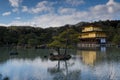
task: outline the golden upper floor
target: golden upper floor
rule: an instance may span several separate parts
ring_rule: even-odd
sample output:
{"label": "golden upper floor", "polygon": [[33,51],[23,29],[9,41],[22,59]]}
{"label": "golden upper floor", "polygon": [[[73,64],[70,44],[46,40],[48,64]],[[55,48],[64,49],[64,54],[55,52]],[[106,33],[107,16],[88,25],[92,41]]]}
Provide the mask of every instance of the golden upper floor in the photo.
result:
{"label": "golden upper floor", "polygon": [[79,37],[80,38],[103,38],[107,37],[105,33],[104,32],[101,27],[94,25],[88,25],[90,26],[85,26],[82,30],[82,32]]}
{"label": "golden upper floor", "polygon": [[82,32],[86,32],[93,31],[101,31],[103,30],[99,27],[91,25],[92,26],[87,26],[82,29]]}

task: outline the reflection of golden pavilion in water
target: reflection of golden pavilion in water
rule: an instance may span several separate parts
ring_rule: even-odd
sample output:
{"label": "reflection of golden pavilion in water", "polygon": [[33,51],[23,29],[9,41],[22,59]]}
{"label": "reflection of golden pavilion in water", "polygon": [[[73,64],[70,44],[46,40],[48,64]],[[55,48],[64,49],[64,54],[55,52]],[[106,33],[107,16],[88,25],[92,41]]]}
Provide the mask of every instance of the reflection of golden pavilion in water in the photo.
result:
{"label": "reflection of golden pavilion in water", "polygon": [[82,60],[85,64],[93,65],[96,60],[96,51],[83,51],[81,52]]}
{"label": "reflection of golden pavilion in water", "polygon": [[105,51],[101,50],[78,50],[77,52],[77,56],[78,54],[81,58],[81,59],[85,64],[90,65],[94,65],[95,64],[97,60],[101,60],[101,58],[104,58],[102,57],[106,55],[106,51],[104,50]]}

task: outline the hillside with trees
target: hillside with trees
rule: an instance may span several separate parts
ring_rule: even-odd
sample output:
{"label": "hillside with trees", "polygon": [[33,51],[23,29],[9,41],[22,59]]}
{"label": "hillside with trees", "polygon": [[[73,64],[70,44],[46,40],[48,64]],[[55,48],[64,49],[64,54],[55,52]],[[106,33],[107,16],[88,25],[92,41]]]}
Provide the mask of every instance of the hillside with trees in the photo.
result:
{"label": "hillside with trees", "polygon": [[[83,26],[87,25],[91,24],[92,23],[87,22],[80,22],[80,23],[72,25],[68,25],[70,24],[64,26],[58,27],[51,27],[47,28],[43,29],[45,28],[26,26],[12,26],[6,27],[4,26],[0,26],[0,46],[10,46],[12,45],[16,46],[33,47],[40,47],[44,45],[45,46],[54,47],[55,43],[57,46],[58,47],[63,47],[63,48],[65,47],[65,43],[68,38],[69,43],[68,41],[69,47],[72,45],[76,45],[79,41],[78,36],[81,32]],[[105,20],[107,21],[102,21],[92,22],[93,25],[94,24],[96,24],[101,26],[106,33],[107,35],[107,39],[108,43],[119,44],[120,44],[120,20]]]}

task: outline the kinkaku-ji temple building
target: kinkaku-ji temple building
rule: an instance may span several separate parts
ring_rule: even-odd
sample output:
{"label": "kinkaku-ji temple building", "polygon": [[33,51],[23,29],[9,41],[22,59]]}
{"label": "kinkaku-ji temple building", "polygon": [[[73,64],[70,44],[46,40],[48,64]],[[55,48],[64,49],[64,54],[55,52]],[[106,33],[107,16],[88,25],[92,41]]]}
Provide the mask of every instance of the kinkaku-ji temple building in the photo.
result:
{"label": "kinkaku-ji temple building", "polygon": [[80,41],[81,42],[77,45],[80,47],[96,47],[101,45],[105,45],[106,43],[106,37],[107,37],[104,31],[103,31],[101,26],[100,25],[90,24],[86,26],[85,25],[82,29],[82,32],[79,37]]}

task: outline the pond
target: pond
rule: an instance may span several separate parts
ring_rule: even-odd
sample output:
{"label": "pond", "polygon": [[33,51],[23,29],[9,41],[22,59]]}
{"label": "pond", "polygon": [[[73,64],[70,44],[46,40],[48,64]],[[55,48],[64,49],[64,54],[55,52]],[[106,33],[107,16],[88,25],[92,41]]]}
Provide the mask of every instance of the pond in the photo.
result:
{"label": "pond", "polygon": [[[87,49],[70,49],[66,52],[69,54],[71,54],[72,58],[70,60],[64,61],[51,61],[48,57],[51,52],[57,53],[53,50],[49,49],[16,49],[6,48],[2,47],[4,48],[0,48],[0,80],[120,80],[120,49],[118,48],[105,48]],[[11,55],[9,54],[11,50],[17,51],[18,53],[18,55]],[[64,52],[64,50],[61,50],[61,52]]]}

